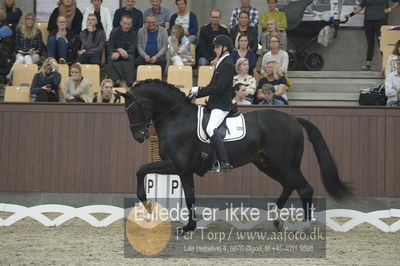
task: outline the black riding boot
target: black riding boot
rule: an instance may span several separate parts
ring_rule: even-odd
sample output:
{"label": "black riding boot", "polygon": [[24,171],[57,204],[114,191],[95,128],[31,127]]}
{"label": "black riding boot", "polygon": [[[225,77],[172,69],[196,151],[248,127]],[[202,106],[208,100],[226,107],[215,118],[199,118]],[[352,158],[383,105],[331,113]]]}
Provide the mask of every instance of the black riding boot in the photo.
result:
{"label": "black riding boot", "polygon": [[217,155],[217,159],[219,160],[219,164],[214,164],[212,170],[214,172],[228,172],[233,169],[232,165],[229,163],[229,159],[227,154],[225,148],[223,141],[219,135],[215,132],[214,133],[214,134],[210,139],[212,143],[213,144]]}

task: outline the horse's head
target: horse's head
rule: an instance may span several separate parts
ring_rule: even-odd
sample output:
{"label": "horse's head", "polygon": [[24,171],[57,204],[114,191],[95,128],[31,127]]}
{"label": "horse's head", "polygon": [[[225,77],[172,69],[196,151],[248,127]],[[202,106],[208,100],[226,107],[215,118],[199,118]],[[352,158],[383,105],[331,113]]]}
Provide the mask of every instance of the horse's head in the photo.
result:
{"label": "horse's head", "polygon": [[153,108],[152,104],[148,101],[142,100],[142,101],[131,91],[124,93],[118,91],[114,91],[120,96],[125,98],[125,110],[128,116],[129,122],[129,127],[134,138],[134,139],[140,143],[143,143],[149,136],[149,128],[152,123],[153,113]]}

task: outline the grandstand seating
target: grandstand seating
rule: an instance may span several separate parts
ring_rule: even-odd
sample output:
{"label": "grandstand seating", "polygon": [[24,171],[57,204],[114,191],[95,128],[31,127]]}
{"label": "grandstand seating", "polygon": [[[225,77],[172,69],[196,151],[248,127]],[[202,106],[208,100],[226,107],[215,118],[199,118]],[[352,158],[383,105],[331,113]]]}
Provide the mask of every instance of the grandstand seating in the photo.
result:
{"label": "grandstand seating", "polygon": [[47,30],[48,24],[47,22],[40,22],[38,23],[37,24],[38,28],[40,29],[42,33],[42,38],[43,42],[47,47],[47,44],[49,33]]}
{"label": "grandstand seating", "polygon": [[137,81],[140,81],[148,79],[162,79],[162,73],[161,66],[157,65],[139,65],[137,68]]}
{"label": "grandstand seating", "polygon": [[176,86],[182,90],[186,95],[192,87],[193,85],[193,71],[191,66],[168,66],[167,82]]}
{"label": "grandstand seating", "polygon": [[90,80],[89,81],[91,85],[91,92],[93,95],[93,93],[98,91],[100,87],[100,69],[99,65],[89,64],[84,64],[80,67],[82,67],[82,76],[88,80]]}
{"label": "grandstand seating", "polygon": [[381,34],[380,47],[380,51],[382,51],[383,52],[385,47],[388,46],[394,46],[399,39],[400,41],[400,26],[389,25],[385,25],[381,27]]}
{"label": "grandstand seating", "polygon": [[38,66],[35,64],[15,64],[13,70],[12,81],[12,85],[15,86],[26,86],[30,87],[34,76],[38,71]]}
{"label": "grandstand seating", "polygon": [[[207,86],[210,82],[214,72],[214,66],[200,66],[198,72],[198,81],[197,86],[202,87],[203,87]],[[205,104],[205,101],[209,98],[207,97],[202,97],[204,98],[200,98],[196,99],[196,103],[199,104]]]}
{"label": "grandstand seating", "polygon": [[29,102],[30,100],[30,88],[26,86],[7,86],[5,89],[4,101],[7,102]]}
{"label": "grandstand seating", "polygon": [[59,69],[58,70],[61,75],[60,90],[60,95],[64,95],[63,94],[65,83],[69,77],[69,66],[66,64],[60,64],[58,65]]}

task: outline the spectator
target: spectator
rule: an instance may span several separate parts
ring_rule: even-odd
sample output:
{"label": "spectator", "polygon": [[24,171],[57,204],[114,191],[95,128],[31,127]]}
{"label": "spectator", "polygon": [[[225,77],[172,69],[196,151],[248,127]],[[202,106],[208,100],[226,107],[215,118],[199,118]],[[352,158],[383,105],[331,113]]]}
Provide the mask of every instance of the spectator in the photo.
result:
{"label": "spectator", "polygon": [[[398,3],[394,3],[390,8],[386,9],[385,8],[388,1],[384,0],[361,0],[358,6],[350,14],[346,15],[347,20],[356,14],[361,13],[361,10],[365,8],[364,17],[364,28],[366,36],[367,42],[367,53],[365,65],[362,66],[361,70],[367,71],[371,71],[371,65],[374,53],[375,38],[377,38],[379,47],[379,41],[381,33],[381,26],[386,25],[386,17],[385,13],[389,13],[398,6]],[[391,1],[394,2],[399,2],[397,1]]]}
{"label": "spectator", "polygon": [[139,55],[137,59],[137,65],[155,64],[161,66],[164,70],[166,66],[166,54],[168,42],[168,34],[166,29],[158,25],[157,18],[154,14],[149,14],[151,15],[146,16],[146,26],[145,26],[139,30],[138,39],[138,49]]}
{"label": "spectator", "polygon": [[[24,14],[23,14],[17,27],[15,49],[17,53],[16,58],[14,65],[17,64],[34,64],[40,60],[40,54],[42,47],[42,36],[41,32],[37,27],[34,14],[29,12]],[[11,80],[12,69],[7,78]]]}
{"label": "spectator", "polygon": [[[269,43],[270,51],[265,54],[262,59],[262,65],[263,65],[269,62],[274,61],[278,63],[280,67],[281,70],[285,73],[287,73],[288,68],[289,58],[288,54],[286,51],[280,50],[280,43],[278,37],[271,37]],[[261,73],[264,74],[263,70]]]}
{"label": "spectator", "polygon": [[257,29],[258,27],[259,15],[259,11],[255,8],[250,6],[250,0],[240,0],[241,4],[241,7],[237,8],[234,9],[231,16],[229,28],[233,28],[234,26],[238,24],[239,16],[242,11],[246,11],[249,15],[249,26]]}
{"label": "spectator", "polygon": [[102,6],[103,0],[91,0],[91,4],[89,4],[85,11],[84,11],[82,23],[82,31],[86,30],[87,28],[88,15],[93,14],[95,15],[97,19],[97,23],[96,28],[104,31],[106,36],[106,40],[108,41],[112,28],[113,28],[110,10],[106,7]]}
{"label": "spectator", "polygon": [[158,25],[168,30],[170,27],[170,11],[166,8],[161,6],[162,0],[150,0],[151,5],[152,7],[144,11],[144,16],[146,19],[149,14],[153,14],[155,15],[157,19]]}
{"label": "spectator", "polygon": [[268,28],[268,20],[271,19],[275,19],[277,26],[278,29],[284,31],[287,29],[287,22],[286,15],[284,12],[278,11],[277,6],[277,0],[267,0],[268,7],[268,11],[262,13],[260,18],[260,22],[263,34],[267,32]]}
{"label": "spectator", "polygon": [[15,0],[3,0],[3,7],[5,8],[6,16],[6,23],[4,24],[8,24],[14,30],[18,24],[20,19],[22,15],[22,10],[17,7],[16,6]]}
{"label": "spectator", "polygon": [[34,77],[30,89],[30,93],[36,95],[36,102],[59,102],[59,87],[61,80],[61,75],[58,71],[58,67],[57,62],[54,58],[48,57],[44,62],[41,68],[38,73]]}
{"label": "spectator", "polygon": [[74,61],[74,59],[80,46],[79,37],[72,32],[67,29],[67,21],[65,17],[60,15],[57,19],[57,28],[49,34],[47,49],[47,54],[49,57],[53,57],[58,60],[60,64],[65,64],[66,62],[70,62]]}
{"label": "spectator", "polygon": [[239,42],[238,40],[240,35],[248,35],[249,49],[255,53],[257,53],[258,47],[258,37],[257,28],[249,26],[249,13],[246,11],[241,11],[239,15],[239,23],[232,28],[231,27],[230,36],[234,44],[234,46],[237,50],[239,47]]}
{"label": "spectator", "polygon": [[275,92],[275,88],[269,84],[264,84],[261,89],[257,90],[257,98],[262,100],[257,104],[268,105],[285,105],[285,103],[283,101],[276,99]]}
{"label": "spectator", "polygon": [[67,102],[82,102],[91,103],[92,99],[90,91],[90,84],[88,80],[82,77],[81,67],[79,63],[76,63],[71,66],[70,71],[70,78],[66,82],[64,88],[64,100]]}
{"label": "spectator", "polygon": [[102,52],[104,48],[106,39],[106,35],[103,29],[97,28],[97,16],[94,14],[89,14],[87,17],[87,26],[85,30],[80,33],[80,40],[82,44],[81,50],[78,51],[78,55],[77,62],[84,64],[96,64],[100,65],[101,63]]}
{"label": "spectator", "polygon": [[0,84],[6,84],[6,76],[10,71],[12,63],[12,53],[14,49],[14,43],[13,32],[11,28],[6,24],[6,12],[0,8]]}
{"label": "spectator", "polygon": [[391,55],[388,57],[386,65],[382,70],[382,75],[388,74],[392,72],[397,70],[397,66],[396,62],[400,55],[400,40],[398,41],[397,41],[394,49]]}
{"label": "spectator", "polygon": [[94,97],[93,102],[96,103],[118,103],[120,102],[120,98],[119,95],[113,93],[113,81],[110,79],[104,79],[101,84],[100,87],[100,92]]}
{"label": "spectator", "polygon": [[177,24],[173,26],[172,25],[171,35],[168,39],[169,48],[171,53],[171,60],[173,63],[173,65],[179,66],[183,66],[186,62],[186,64],[190,64],[192,62],[192,58],[190,54],[190,44],[189,39],[185,36],[184,35],[184,29],[181,25]]}
{"label": "spectator", "polygon": [[214,53],[214,48],[212,43],[216,36],[221,35],[228,35],[227,29],[220,25],[221,11],[217,9],[215,9],[210,12],[210,24],[201,27],[199,37],[197,48],[197,57],[199,58],[198,62],[199,66],[210,65],[210,64],[215,66],[218,60]]}
{"label": "spectator", "polygon": [[108,47],[109,51],[108,50],[109,56],[108,60],[109,66],[108,64],[106,68],[108,76],[119,86],[121,80],[125,80],[129,87],[133,84],[135,75],[133,69],[135,65],[135,61],[134,54],[136,49],[137,39],[137,33],[133,29],[132,24],[133,18],[127,15],[123,15],[120,22],[120,27],[113,29],[111,33]]}
{"label": "spectator", "polygon": [[394,71],[390,73],[388,73],[385,79],[385,93],[388,98],[387,101],[387,106],[391,106],[398,105],[400,89],[400,59],[396,59],[396,64],[397,70]]}
{"label": "spectator", "polygon": [[249,63],[248,70],[248,74],[254,76],[258,75],[257,71],[255,69],[257,62],[257,55],[248,48],[249,46],[248,36],[246,35],[240,35],[238,39],[239,45],[239,49],[231,53],[232,60],[233,60],[235,64],[237,62],[239,58],[244,58],[248,59],[248,65]]}
{"label": "spectator", "polygon": [[276,20],[272,18],[271,18],[267,20],[267,31],[263,34],[262,35],[261,39],[262,49],[262,53],[264,54],[271,50],[270,49],[269,45],[271,36],[272,37],[276,37],[279,39],[280,47],[279,45],[280,50],[286,51],[287,49],[287,37],[285,32],[279,31],[278,30]]}
{"label": "spectator", "polygon": [[117,9],[115,12],[113,22],[113,27],[116,28],[120,26],[120,23],[122,16],[127,15],[131,17],[132,17],[133,23],[133,30],[138,33],[139,29],[143,27],[143,15],[142,11],[138,10],[139,9],[134,8],[135,0],[125,0],[125,7]]}
{"label": "spectator", "polygon": [[[264,84],[269,84],[275,87],[275,95],[278,100],[280,100],[286,104],[287,104],[287,97],[286,93],[287,87],[287,83],[283,73],[278,63],[274,61],[272,61],[262,65],[265,73],[264,77],[260,79],[258,86],[258,90],[262,88]],[[263,99],[257,98],[257,102]],[[259,93],[257,93],[257,96],[259,96]]]}
{"label": "spectator", "polygon": [[248,74],[249,64],[249,60],[245,58],[241,58],[236,62],[235,66],[237,74],[233,79],[233,83],[234,85],[238,83],[242,84],[246,88],[245,95],[245,99],[252,103],[254,100],[254,98],[257,86],[257,82],[255,78],[252,76]]}
{"label": "spectator", "polygon": [[184,29],[184,35],[189,39],[190,43],[196,43],[197,41],[197,36],[198,26],[197,19],[196,15],[188,10],[187,9],[187,0],[176,0],[175,2],[178,9],[178,13],[173,14],[171,18],[171,27],[175,25],[176,24],[182,25]]}
{"label": "spectator", "polygon": [[236,83],[233,88],[234,90],[234,97],[232,101],[232,103],[236,103],[239,105],[250,105],[251,103],[251,102],[245,99],[246,91],[246,87],[244,84],[240,83]]}
{"label": "spectator", "polygon": [[54,9],[50,16],[47,30],[51,33],[57,29],[58,25],[57,20],[59,16],[63,16],[66,21],[66,28],[75,35],[79,35],[81,31],[83,16],[81,12],[76,5],[76,0],[58,0],[58,7]]}

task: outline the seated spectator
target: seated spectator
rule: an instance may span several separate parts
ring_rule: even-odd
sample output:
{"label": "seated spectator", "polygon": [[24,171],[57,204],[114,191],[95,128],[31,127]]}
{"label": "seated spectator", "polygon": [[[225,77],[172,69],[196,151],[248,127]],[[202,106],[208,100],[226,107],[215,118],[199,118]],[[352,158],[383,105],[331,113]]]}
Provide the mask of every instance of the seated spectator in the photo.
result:
{"label": "seated spectator", "polygon": [[239,58],[241,59],[238,59],[235,65],[236,71],[238,74],[234,77],[233,81],[233,85],[239,83],[246,87],[245,97],[248,101],[252,103],[254,100],[254,98],[257,86],[257,82],[255,78],[252,76],[248,74],[249,67],[249,63],[248,59],[244,58]]}
{"label": "seated spectator", "polygon": [[240,83],[236,83],[233,88],[234,90],[234,96],[232,102],[232,103],[236,103],[239,105],[250,105],[251,103],[251,102],[245,99],[246,91],[246,87],[244,84]]}
{"label": "seated spectator", "polygon": [[69,79],[65,82],[64,91],[64,100],[67,102],[82,102],[91,103],[92,99],[90,91],[91,86],[88,80],[82,77],[82,73],[80,64],[76,63],[71,66],[70,71],[70,75]]}
{"label": "seated spectator", "polygon": [[104,79],[101,84],[100,87],[100,92],[94,97],[93,102],[94,103],[118,103],[120,102],[120,98],[118,94],[113,93],[113,81],[110,79]]}
{"label": "seated spectator", "polygon": [[[284,74],[280,68],[279,64],[274,61],[272,61],[268,63],[263,65],[263,68],[265,73],[264,77],[260,79],[257,90],[262,88],[264,84],[268,84],[273,86],[275,89],[275,95],[277,99],[283,101],[286,105],[287,103],[287,97],[286,93],[287,87],[287,83]],[[262,99],[258,98],[256,99],[258,102]]]}
{"label": "seated spectator", "polygon": [[190,54],[190,44],[189,39],[185,36],[184,35],[184,30],[182,26],[178,24],[172,26],[171,35],[172,36],[168,37],[168,42],[171,55],[171,60],[173,63],[173,65],[180,66],[182,66],[186,64],[191,64],[192,60],[192,58]]}
{"label": "seated spectator", "polygon": [[153,14],[156,16],[158,25],[168,30],[170,27],[170,11],[166,8],[161,6],[162,0],[150,0],[150,1],[152,7],[146,10],[145,10],[143,14],[146,19],[148,15]]}
{"label": "seated spectator", "polygon": [[257,29],[258,28],[259,18],[259,11],[255,8],[250,6],[250,0],[240,0],[241,4],[241,7],[237,8],[235,8],[232,12],[232,14],[230,20],[229,28],[233,28],[234,26],[238,24],[239,20],[240,13],[245,10],[249,15],[249,26]]}
{"label": "seated spectator", "polygon": [[262,33],[266,33],[268,29],[268,19],[274,19],[277,23],[277,29],[285,31],[287,28],[287,23],[286,14],[283,12],[278,10],[277,7],[277,0],[267,0],[268,6],[268,11],[262,13],[260,19],[260,24],[262,29]]}
{"label": "seated spectator", "polygon": [[78,51],[78,55],[77,62],[84,64],[96,64],[100,65],[101,61],[102,53],[105,45],[106,37],[104,30],[100,29],[96,27],[97,23],[97,17],[93,14],[89,14],[87,17],[87,28],[80,33],[80,40],[82,45],[80,50]]}
{"label": "seated spectator", "polygon": [[146,17],[146,26],[145,26],[139,30],[138,39],[138,51],[139,55],[137,59],[137,65],[155,64],[161,66],[164,70],[166,66],[166,54],[168,42],[168,34],[166,29],[158,25],[157,18],[154,14],[151,14]]}
{"label": "seated spectator", "polygon": [[0,84],[7,84],[6,76],[10,71],[13,59],[12,55],[14,48],[14,43],[13,32],[11,28],[6,24],[6,12],[0,8]]}
{"label": "seated spectator", "polygon": [[215,9],[210,12],[210,24],[201,27],[197,47],[197,53],[196,51],[199,66],[212,65],[216,65],[218,59],[215,55],[214,50],[212,43],[216,36],[223,34],[229,36],[227,29],[220,25],[221,11],[217,9]]}
{"label": "seated spectator", "polygon": [[397,70],[397,66],[396,62],[399,57],[400,59],[400,40],[398,41],[397,41],[394,49],[391,55],[388,57],[386,65],[382,70],[382,75],[388,74]]}
{"label": "seated spectator", "polygon": [[116,28],[120,26],[120,23],[122,16],[127,15],[131,17],[132,17],[133,23],[133,30],[138,33],[139,29],[143,27],[143,15],[142,11],[138,10],[139,9],[134,8],[135,0],[125,0],[125,6],[116,10],[114,16],[113,23],[113,27]]}
{"label": "seated spectator", "polygon": [[[29,13],[24,13],[17,27],[16,36],[15,48],[16,52],[16,59],[14,64],[32,64],[37,63],[40,59],[40,54],[42,47],[42,36],[41,32],[38,28],[33,13],[27,12]],[[7,78],[11,80],[12,69]]]}
{"label": "seated spectator", "polygon": [[75,35],[79,35],[81,31],[83,16],[81,12],[76,5],[76,0],[58,0],[58,7],[54,9],[50,16],[47,29],[50,33],[55,31],[58,27],[57,21],[59,16],[63,16],[66,21],[66,28]]}
{"label": "seated spectator", "polygon": [[41,68],[38,73],[34,77],[30,89],[30,93],[36,95],[36,102],[59,102],[59,87],[61,80],[61,75],[58,71],[58,67],[57,62],[54,58],[48,57],[44,62]]}
{"label": "seated spectator", "polygon": [[104,31],[106,36],[106,40],[108,41],[111,31],[113,27],[112,22],[110,10],[106,7],[102,6],[103,0],[91,0],[91,4],[89,4],[84,12],[83,16],[82,25],[82,31],[83,31],[88,28],[87,27],[88,15],[93,14],[96,16],[97,20],[96,28]]}
{"label": "seated spectator", "polygon": [[258,37],[257,28],[249,26],[249,15],[250,14],[245,11],[241,11],[239,15],[239,23],[232,28],[231,27],[230,36],[231,38],[235,48],[238,49],[239,47],[239,36],[243,35],[247,35],[248,37],[249,49],[255,53],[257,53],[258,47]]}
{"label": "seated spectator", "polygon": [[261,36],[262,52],[264,54],[270,51],[269,42],[270,44],[270,38],[272,37],[276,37],[279,39],[280,47],[279,45],[280,50],[286,51],[287,49],[287,37],[285,32],[279,31],[278,30],[276,20],[271,18],[272,19],[268,19],[267,24],[267,31]]}
{"label": "seated spectator", "polygon": [[47,55],[54,58],[58,60],[60,64],[64,64],[67,62],[71,62],[73,61],[80,46],[80,42],[79,37],[72,32],[67,29],[67,19],[63,16],[59,16],[57,19],[57,28],[51,32],[48,39],[47,50]]}
{"label": "seated spectator", "polygon": [[400,85],[400,60],[399,57],[396,61],[396,65],[397,69],[396,70],[392,72],[387,74],[385,80],[385,93],[388,98],[387,101],[387,106],[395,106],[399,105],[399,101]]}
{"label": "seated spectator", "polygon": [[276,99],[275,92],[275,88],[269,84],[264,84],[261,89],[257,90],[257,98],[261,100],[260,101],[258,104],[267,105],[285,105],[285,103],[283,101]]}
{"label": "seated spectator", "polygon": [[247,35],[240,35],[238,40],[239,44],[239,49],[231,53],[232,60],[233,60],[235,64],[237,62],[239,58],[244,58],[248,59],[248,65],[249,63],[248,70],[248,74],[254,76],[258,75],[258,74],[255,68],[257,63],[257,55],[248,48],[249,44]]}
{"label": "seated spectator", "polygon": [[107,74],[114,82],[114,84],[118,84],[124,79],[129,87],[133,84],[135,75],[134,71],[135,63],[134,53],[135,53],[137,41],[137,33],[133,29],[132,21],[132,17],[125,15],[121,18],[119,27],[113,29],[110,35],[110,39],[108,45],[108,55],[109,53],[108,64],[106,68]]}
{"label": "seated spectator", "polygon": [[[286,51],[280,50],[280,43],[278,38],[276,37],[271,37],[269,43],[270,51],[265,54],[262,59],[262,65],[264,65],[269,62],[274,61],[278,63],[280,67],[281,71],[285,72],[286,74],[288,70],[289,58],[288,54]],[[263,69],[260,73],[264,74]]]}
{"label": "seated spectator", "polygon": [[189,40],[192,44],[197,42],[197,35],[198,27],[197,18],[195,14],[191,12],[187,9],[187,0],[176,0],[175,2],[178,9],[178,13],[173,14],[171,18],[171,24],[170,26],[172,27],[176,24],[182,25],[184,29],[184,34]]}
{"label": "seated spectator", "polygon": [[3,7],[5,7],[6,17],[6,24],[12,28],[14,30],[18,24],[22,15],[22,10],[17,7],[16,6],[15,0],[4,0],[3,3]]}

